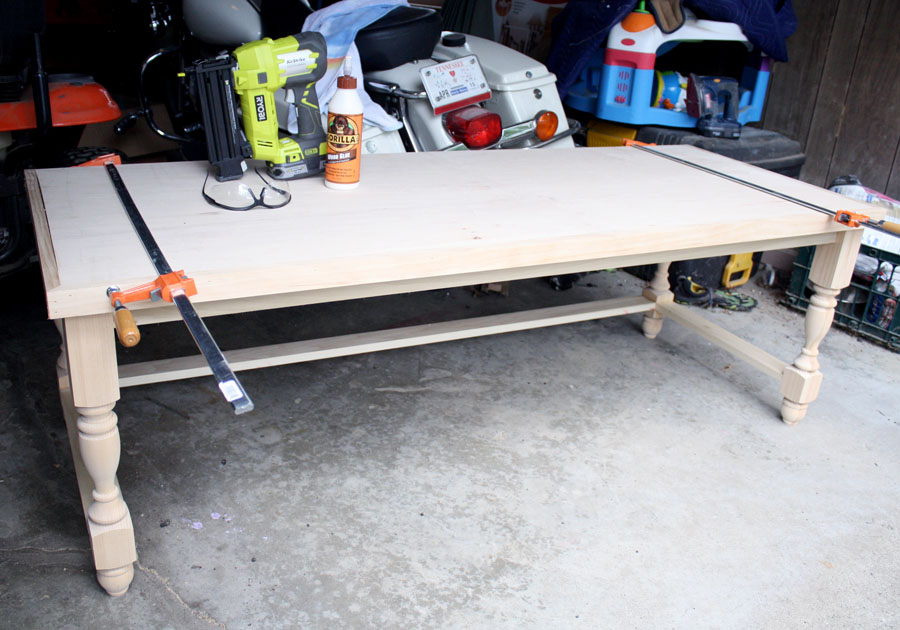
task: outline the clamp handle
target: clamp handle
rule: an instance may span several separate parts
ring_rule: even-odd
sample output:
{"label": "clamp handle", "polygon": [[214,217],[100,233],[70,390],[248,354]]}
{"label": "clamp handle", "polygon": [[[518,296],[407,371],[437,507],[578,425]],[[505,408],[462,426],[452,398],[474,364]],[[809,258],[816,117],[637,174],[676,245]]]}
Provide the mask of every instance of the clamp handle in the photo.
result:
{"label": "clamp handle", "polygon": [[895,234],[900,235],[900,223],[883,221],[880,226],[884,229]]}
{"label": "clamp handle", "polygon": [[185,276],[183,269],[161,275],[154,280],[122,291],[117,286],[112,286],[107,289],[107,294],[115,311],[115,325],[118,338],[121,344],[126,347],[132,347],[138,344],[140,340],[140,334],[133,315],[125,305],[129,302],[161,299],[173,303],[173,294],[183,293],[188,296],[195,295],[197,291],[194,280]]}
{"label": "clamp handle", "polygon": [[131,347],[135,346],[139,343],[141,336],[132,313],[129,309],[117,300],[115,308],[115,325],[117,336],[121,344],[126,347]]}

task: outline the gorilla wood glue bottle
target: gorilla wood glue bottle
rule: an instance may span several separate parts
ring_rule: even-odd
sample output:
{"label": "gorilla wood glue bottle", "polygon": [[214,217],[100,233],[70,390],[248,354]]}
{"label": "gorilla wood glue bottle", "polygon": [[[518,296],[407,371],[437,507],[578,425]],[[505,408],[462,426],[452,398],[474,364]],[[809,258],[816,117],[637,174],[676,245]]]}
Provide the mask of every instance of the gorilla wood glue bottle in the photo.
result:
{"label": "gorilla wood glue bottle", "polygon": [[327,134],[327,152],[325,168],[325,186],[334,189],[354,189],[359,185],[362,147],[361,140],[363,121],[363,104],[357,92],[357,79],[351,75],[351,60],[349,56],[344,60],[344,74],[337,79],[337,91],[328,104]]}

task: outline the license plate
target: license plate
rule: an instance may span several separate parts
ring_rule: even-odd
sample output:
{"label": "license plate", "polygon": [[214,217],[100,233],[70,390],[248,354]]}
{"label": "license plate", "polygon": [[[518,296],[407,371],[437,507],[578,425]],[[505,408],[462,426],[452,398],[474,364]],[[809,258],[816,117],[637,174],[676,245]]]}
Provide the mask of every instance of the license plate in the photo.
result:
{"label": "license plate", "polygon": [[435,114],[438,115],[487,100],[491,97],[491,92],[479,62],[473,54],[420,69],[419,73],[424,87]]}

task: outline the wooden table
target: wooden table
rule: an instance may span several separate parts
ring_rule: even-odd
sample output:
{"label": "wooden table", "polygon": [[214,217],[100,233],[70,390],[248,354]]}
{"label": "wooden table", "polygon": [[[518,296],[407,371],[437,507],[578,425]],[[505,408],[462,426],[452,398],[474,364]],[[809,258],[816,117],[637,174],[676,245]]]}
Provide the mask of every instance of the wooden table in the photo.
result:
{"label": "wooden table", "polygon": [[[196,279],[195,307],[205,316],[659,262],[656,275],[641,295],[519,313],[228,352],[232,367],[239,370],[642,312],[644,336],[654,339],[666,317],[687,326],[779,380],[783,397],[782,418],[791,425],[799,420],[819,391],[818,347],[832,321],[837,293],[849,283],[863,230],[842,227],[823,214],[723,178],[630,147],[560,151],[504,151],[366,156],[360,188],[353,191],[327,191],[318,178],[290,182],[293,200],[286,208],[231,212],[210,207],[200,196],[207,163],[125,165],[119,171],[169,262]],[[210,374],[200,355],[117,367],[112,312],[105,293],[111,283],[126,288],[157,277],[102,167],[28,171],[27,176],[50,317],[58,323],[64,339],[58,366],[60,389],[100,585],[112,595],[123,595],[131,583],[136,552],[131,518],[116,479],[121,447],[114,407],[122,387]],[[818,246],[810,277],[815,291],[806,318],[806,342],[792,363],[784,362],[712,324],[693,311],[675,304],[666,279],[669,261],[809,245]],[[827,191],[691,147],[677,146],[657,149],[836,211],[847,208],[849,201]],[[138,324],[179,319],[171,304],[147,302],[133,307]],[[881,218],[877,209],[865,208],[873,218]]]}

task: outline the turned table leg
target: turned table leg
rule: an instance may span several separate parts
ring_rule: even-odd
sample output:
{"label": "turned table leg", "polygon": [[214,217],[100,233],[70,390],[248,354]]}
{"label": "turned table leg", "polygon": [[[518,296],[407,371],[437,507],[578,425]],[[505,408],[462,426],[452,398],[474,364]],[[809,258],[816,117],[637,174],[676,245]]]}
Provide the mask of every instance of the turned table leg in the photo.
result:
{"label": "turned table leg", "polygon": [[781,383],[781,392],[784,397],[781,412],[784,422],[793,425],[805,416],[809,404],[817,397],[823,378],[819,369],[818,348],[828,331],[833,320],[837,294],[850,283],[862,235],[862,229],[841,232],[834,243],[817,247],[809,277],[814,289],[805,319],[805,340],[803,348],[793,363],[783,371]]}
{"label": "turned table leg", "polygon": [[114,406],[119,397],[117,365],[115,353],[112,316],[104,315],[66,319],[63,325],[63,355],[57,365],[59,374],[60,392],[95,562],[98,582],[112,596],[122,595],[127,591],[133,578],[133,564],[137,559],[131,517],[120,491],[116,477],[120,456],[120,440]]}
{"label": "turned table leg", "polygon": [[[650,284],[643,290],[643,297],[658,303],[669,303],[673,301],[674,295],[670,289],[668,277],[670,262],[659,263]],[[653,339],[660,333],[663,323],[663,316],[655,309],[644,314],[642,322],[642,331],[647,338]]]}

